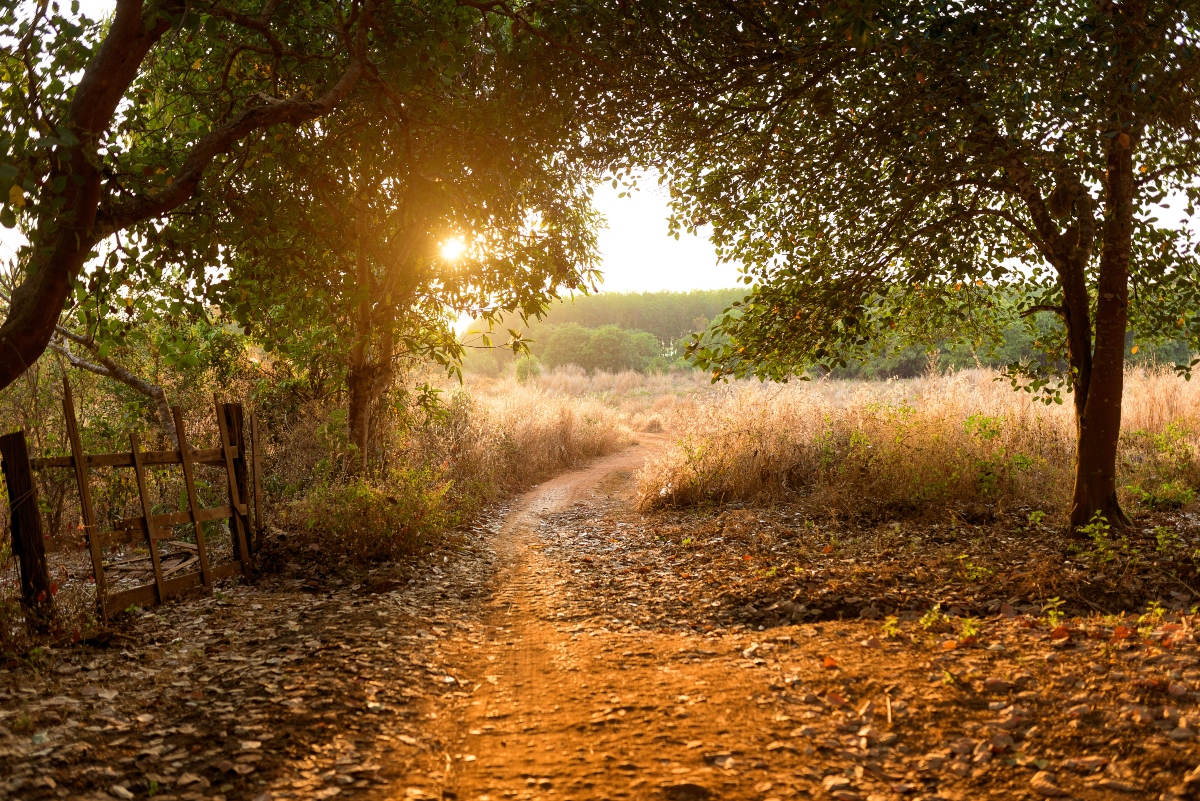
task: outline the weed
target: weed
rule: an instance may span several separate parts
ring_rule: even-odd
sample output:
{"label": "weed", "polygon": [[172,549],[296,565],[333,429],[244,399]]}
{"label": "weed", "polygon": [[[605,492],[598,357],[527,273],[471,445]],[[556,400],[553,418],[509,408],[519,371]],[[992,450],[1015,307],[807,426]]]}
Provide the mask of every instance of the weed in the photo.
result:
{"label": "weed", "polygon": [[1042,611],[1045,615],[1048,623],[1051,628],[1057,628],[1066,614],[1061,611],[1061,607],[1065,605],[1065,601],[1057,597],[1052,598],[1043,606]]}
{"label": "weed", "polygon": [[979,621],[975,618],[967,617],[960,620],[960,631],[962,639],[977,637],[980,631]]}
{"label": "weed", "polygon": [[1034,510],[1029,515],[1028,521],[1030,528],[1040,528],[1046,517],[1046,512],[1039,510]]}
{"label": "weed", "polygon": [[898,617],[893,615],[885,618],[881,626],[881,631],[885,638],[893,638],[899,636],[900,632],[900,623]]}
{"label": "weed", "polygon": [[1174,530],[1165,526],[1159,526],[1154,529],[1156,544],[1156,548],[1159,553],[1165,553],[1178,548],[1183,544],[1182,541]]}
{"label": "weed", "polygon": [[1111,562],[1122,554],[1136,561],[1136,554],[1127,537],[1123,536],[1118,540],[1114,540],[1111,535],[1111,527],[1102,513],[1097,510],[1088,525],[1080,527],[1079,532],[1089,538],[1092,542],[1092,548],[1085,552],[1086,556],[1104,563]]}
{"label": "weed", "polygon": [[928,630],[945,625],[949,622],[949,618],[941,609],[940,604],[935,604],[932,608],[927,611],[918,622],[921,627]]}
{"label": "weed", "polygon": [[994,575],[994,571],[984,566],[977,565],[970,561],[968,554],[962,554],[958,558],[963,575],[968,581],[975,582]]}
{"label": "weed", "polygon": [[1137,504],[1151,510],[1164,510],[1177,509],[1187,505],[1194,501],[1196,496],[1195,490],[1178,480],[1171,480],[1162,483],[1154,490],[1144,490],[1141,486],[1136,484],[1127,486],[1126,490],[1131,494]]}

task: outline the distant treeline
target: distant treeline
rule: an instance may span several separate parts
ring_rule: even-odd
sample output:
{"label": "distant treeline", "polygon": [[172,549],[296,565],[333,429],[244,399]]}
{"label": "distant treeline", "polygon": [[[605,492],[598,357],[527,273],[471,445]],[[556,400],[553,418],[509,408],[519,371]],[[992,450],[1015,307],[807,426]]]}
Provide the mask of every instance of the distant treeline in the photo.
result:
{"label": "distant treeline", "polygon": [[[490,339],[499,346],[508,341],[507,328],[517,328],[528,341],[533,360],[524,366],[524,371],[574,364],[586,370],[657,372],[673,369],[695,369],[683,358],[685,345],[694,333],[706,330],[732,303],[745,297],[745,288],[683,292],[612,293],[576,296],[554,304],[545,319],[525,325],[510,319]],[[1062,340],[1061,323],[1049,315],[1039,315],[1030,325],[1020,319],[1005,329],[1000,341],[984,349],[946,342],[928,346],[895,347],[883,341],[872,358],[851,362],[831,373],[834,378],[859,379],[913,378],[931,371],[941,372],[974,367],[997,368],[1043,358],[1035,343]],[[480,332],[486,331],[486,324],[474,323],[463,339],[470,346],[463,366],[471,372],[493,375],[513,369],[513,352],[504,348],[481,348]],[[1185,342],[1155,344],[1140,341],[1134,331],[1127,335],[1127,360],[1131,363],[1184,363],[1190,356]]]}
{"label": "distant treeline", "polygon": [[[503,328],[514,327],[530,342],[530,351],[540,364],[550,368],[567,364],[575,364],[587,370],[657,372],[669,369],[693,369],[682,357],[684,345],[692,334],[703,330],[732,303],[745,297],[746,289],[729,289],[682,292],[608,293],[575,296],[554,304],[545,319],[521,326],[519,320],[506,320],[501,330],[490,336],[494,344],[503,344],[509,340]],[[510,350],[469,347],[464,365],[469,372],[497,374],[508,369],[514,360]],[[479,332],[486,331],[486,324],[474,323],[463,338],[468,346],[481,345]]]}
{"label": "distant treeline", "polygon": [[[977,367],[1001,369],[1011,365],[1044,360],[1042,349],[1035,347],[1035,341],[1047,342],[1060,341],[1064,334],[1061,323],[1048,315],[1040,315],[1032,328],[1021,322],[1015,322],[1004,330],[1001,340],[992,347],[974,348],[967,344],[942,342],[932,346],[888,347],[887,343],[882,344],[875,355],[863,361],[851,361],[844,367],[836,369],[830,375],[835,378],[873,380],[916,377],[931,371],[941,373]],[[1191,356],[1187,342],[1150,343],[1139,339],[1136,332],[1129,331],[1126,338],[1126,359],[1128,364],[1185,364]],[[1067,370],[1065,362],[1056,369]]]}

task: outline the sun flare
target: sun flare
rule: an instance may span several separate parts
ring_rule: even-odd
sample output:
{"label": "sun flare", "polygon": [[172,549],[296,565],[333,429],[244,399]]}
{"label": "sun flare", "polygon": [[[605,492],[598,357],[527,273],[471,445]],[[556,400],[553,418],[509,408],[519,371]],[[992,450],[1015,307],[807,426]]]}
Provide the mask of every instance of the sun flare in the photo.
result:
{"label": "sun flare", "polygon": [[466,252],[466,244],[461,237],[455,237],[444,241],[441,245],[441,253],[443,258],[448,261],[456,261]]}

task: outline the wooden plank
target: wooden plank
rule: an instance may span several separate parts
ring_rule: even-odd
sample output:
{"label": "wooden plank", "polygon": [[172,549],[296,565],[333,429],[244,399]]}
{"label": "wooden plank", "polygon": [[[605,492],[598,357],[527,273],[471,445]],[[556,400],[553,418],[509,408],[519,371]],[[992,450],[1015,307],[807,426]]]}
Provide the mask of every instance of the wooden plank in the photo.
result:
{"label": "wooden plank", "polygon": [[[221,446],[225,454],[230,506],[239,510],[244,508],[240,498],[229,427],[225,412],[214,392],[214,403],[220,437]],[[237,554],[243,566],[244,576],[247,582],[251,579],[251,562],[242,515],[235,513],[230,516],[236,538],[235,543],[238,547]]]}
{"label": "wooden plank", "polygon": [[0,437],[0,457],[7,488],[11,520],[12,553],[18,557],[22,597],[22,601],[32,614],[30,622],[39,628],[53,612],[53,603],[38,501],[24,431],[17,431]]}
{"label": "wooden plank", "polygon": [[250,416],[251,434],[251,464],[253,480],[254,523],[255,533],[255,551],[260,553],[263,547],[264,526],[263,522],[260,468],[260,432],[257,413],[253,411]]}
{"label": "wooden plank", "polygon": [[[192,522],[192,515],[190,511],[185,511],[161,514],[152,516],[152,525],[156,532],[155,539],[169,539],[173,534],[161,532],[161,528]],[[147,539],[147,532],[144,516],[118,519],[114,525],[114,530],[138,532],[142,535],[140,539]],[[232,509],[228,505],[224,506],[201,509],[196,513],[196,519],[201,522],[229,517],[232,513]]]}
{"label": "wooden plank", "polygon": [[203,584],[207,590],[211,590],[212,578],[206,549],[202,522],[198,516],[203,511],[199,503],[194,482],[190,450],[188,446],[185,427],[180,407],[174,406],[171,410],[179,444],[188,502],[188,516],[193,524]]}
{"label": "wooden plank", "polygon": [[137,487],[144,518],[149,521],[148,542],[155,579],[155,585],[158,590],[158,599],[161,604],[166,598],[164,586],[164,581],[157,543],[154,536],[156,529],[153,522],[149,497],[145,479],[145,473],[141,458],[139,439],[136,432],[130,432],[131,454],[134,466]]}
{"label": "wooden plank", "polygon": [[[85,464],[88,468],[101,467],[134,467],[131,454],[127,453],[85,455]],[[179,451],[144,451],[142,455],[142,465],[147,466],[156,466],[182,464]],[[203,464],[213,466],[224,466],[225,462],[222,448],[191,449],[192,464]],[[51,468],[72,468],[74,464],[72,455],[58,457],[43,457],[31,459],[31,466],[36,470]]]}
{"label": "wooden plank", "polygon": [[103,600],[106,586],[103,565],[102,547],[99,540],[87,471],[88,467],[83,452],[71,387],[65,375],[63,381],[63,405],[69,443],[72,453],[69,466],[74,469],[79,493],[84,529],[88,542],[92,564],[97,596],[97,605],[103,618],[104,609]]}
{"label": "wooden plank", "polygon": [[[152,606],[158,602],[158,592],[155,584],[146,584],[111,594],[105,600],[105,608],[108,615],[122,612],[132,604],[143,606]],[[163,584],[168,598],[179,596],[194,588],[199,588],[203,586],[200,573],[189,573],[184,575],[165,580]],[[231,576],[243,572],[243,566],[239,560],[213,567],[212,576],[214,580]]]}
{"label": "wooden plank", "polygon": [[[240,403],[226,403],[222,405],[229,435],[229,444],[232,448],[233,463],[240,502],[239,511],[242,521],[242,526],[246,536],[247,555],[253,554],[253,531],[248,510],[250,499],[247,452],[243,408]],[[240,553],[234,556],[240,558]]]}

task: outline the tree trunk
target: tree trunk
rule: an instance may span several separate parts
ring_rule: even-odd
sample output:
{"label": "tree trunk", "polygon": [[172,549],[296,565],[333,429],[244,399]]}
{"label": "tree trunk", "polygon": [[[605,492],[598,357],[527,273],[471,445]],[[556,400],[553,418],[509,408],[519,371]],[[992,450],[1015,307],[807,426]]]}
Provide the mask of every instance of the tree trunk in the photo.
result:
{"label": "tree trunk", "polygon": [[366,203],[362,198],[356,198],[353,204],[355,209],[356,287],[358,297],[355,338],[351,348],[347,375],[349,440],[357,449],[351,468],[352,473],[359,476],[366,476],[368,431],[374,369],[369,360],[368,355],[373,328],[371,295],[372,277],[367,251],[368,243],[368,228],[366,218]]}
{"label": "tree trunk", "polygon": [[1128,317],[1128,268],[1132,248],[1133,202],[1134,183],[1130,139],[1123,134],[1126,144],[1115,141],[1108,155],[1108,177],[1097,290],[1095,341],[1090,372],[1082,398],[1077,398],[1077,423],[1078,431],[1076,477],[1070,513],[1071,529],[1087,525],[1099,513],[1110,526],[1121,528],[1131,523],[1120,507],[1116,493],[1116,464],[1121,422],[1125,342]]}
{"label": "tree trunk", "polygon": [[358,476],[366,476],[367,449],[371,400],[370,390],[372,383],[369,369],[365,364],[356,370],[353,366],[347,375],[348,395],[348,414],[349,442],[357,448],[350,466],[351,473]]}

